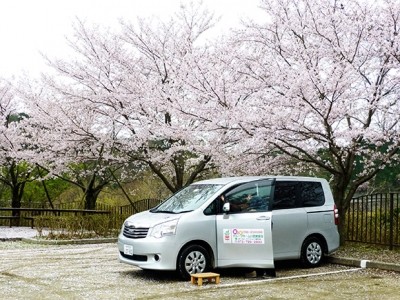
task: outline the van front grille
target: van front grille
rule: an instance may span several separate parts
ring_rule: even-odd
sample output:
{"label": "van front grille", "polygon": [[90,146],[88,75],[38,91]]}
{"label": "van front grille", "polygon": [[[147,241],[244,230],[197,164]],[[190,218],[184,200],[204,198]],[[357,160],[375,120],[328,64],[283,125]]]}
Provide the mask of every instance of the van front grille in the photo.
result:
{"label": "van front grille", "polygon": [[126,237],[135,239],[144,238],[146,237],[149,230],[149,228],[140,228],[133,226],[129,225],[129,226],[126,225],[124,226],[123,235]]}
{"label": "van front grille", "polygon": [[122,252],[120,252],[121,256],[122,256],[128,259],[138,261],[146,262],[147,260],[147,256],[143,255],[131,255],[133,256],[125,254]]}

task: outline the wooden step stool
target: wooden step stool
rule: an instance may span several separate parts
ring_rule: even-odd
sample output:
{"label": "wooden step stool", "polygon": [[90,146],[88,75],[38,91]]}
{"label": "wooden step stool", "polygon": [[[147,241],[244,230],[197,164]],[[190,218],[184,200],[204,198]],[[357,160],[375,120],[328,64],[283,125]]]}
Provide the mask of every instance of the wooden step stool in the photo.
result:
{"label": "wooden step stool", "polygon": [[214,282],[217,284],[221,283],[220,282],[220,274],[209,272],[205,272],[207,273],[201,273],[191,274],[191,283],[196,284],[197,281],[198,286],[202,286],[203,282],[203,279],[207,279],[207,282]]}

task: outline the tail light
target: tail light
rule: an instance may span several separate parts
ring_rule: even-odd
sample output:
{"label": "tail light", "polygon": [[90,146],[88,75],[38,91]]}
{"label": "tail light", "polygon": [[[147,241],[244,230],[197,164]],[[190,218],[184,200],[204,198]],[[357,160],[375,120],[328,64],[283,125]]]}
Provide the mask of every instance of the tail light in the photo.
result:
{"label": "tail light", "polygon": [[335,204],[334,206],[334,221],[335,225],[338,225],[339,223],[339,212]]}

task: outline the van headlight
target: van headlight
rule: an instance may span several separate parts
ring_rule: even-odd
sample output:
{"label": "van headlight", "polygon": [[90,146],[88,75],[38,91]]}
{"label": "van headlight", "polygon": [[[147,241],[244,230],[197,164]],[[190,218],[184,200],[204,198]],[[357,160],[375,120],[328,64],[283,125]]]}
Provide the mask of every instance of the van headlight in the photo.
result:
{"label": "van headlight", "polygon": [[160,238],[164,236],[173,235],[175,234],[177,225],[179,219],[173,219],[175,220],[170,220],[166,222],[161,223],[154,226],[151,230],[150,235],[151,237]]}

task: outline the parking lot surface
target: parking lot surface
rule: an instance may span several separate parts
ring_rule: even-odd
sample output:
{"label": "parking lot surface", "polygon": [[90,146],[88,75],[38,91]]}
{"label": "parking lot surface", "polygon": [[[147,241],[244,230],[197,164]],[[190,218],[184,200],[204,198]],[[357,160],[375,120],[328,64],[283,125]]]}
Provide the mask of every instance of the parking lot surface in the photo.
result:
{"label": "parking lot surface", "polygon": [[8,241],[0,243],[0,299],[168,299],[289,299],[308,299],[312,298],[327,299],[397,299],[400,292],[400,273],[367,269],[363,269],[327,264],[315,269],[303,269],[294,261],[276,265],[276,277],[252,278],[245,277],[248,270],[215,270],[221,274],[221,284],[207,284],[200,287],[179,279],[173,272],[147,272],[128,265],[119,263],[117,257],[118,251],[115,243],[80,245],[39,245]]}

